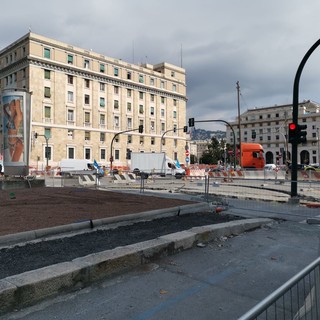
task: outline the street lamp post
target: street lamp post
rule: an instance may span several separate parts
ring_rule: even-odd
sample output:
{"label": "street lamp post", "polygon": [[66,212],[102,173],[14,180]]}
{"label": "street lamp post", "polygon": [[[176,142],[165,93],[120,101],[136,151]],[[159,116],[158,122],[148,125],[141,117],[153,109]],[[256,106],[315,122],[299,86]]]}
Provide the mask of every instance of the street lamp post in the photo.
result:
{"label": "street lamp post", "polygon": [[46,136],[48,135],[44,135],[36,133],[35,134],[35,138],[37,138],[39,136],[43,136],[45,138],[46,142],[46,149],[45,153],[46,161],[46,168],[48,171],[48,167],[49,155],[48,157],[49,151],[49,147],[48,145],[49,137]]}
{"label": "street lamp post", "polygon": [[315,129],[317,130],[317,142],[318,156],[318,164],[320,167],[320,145],[319,128]]}
{"label": "street lamp post", "polygon": [[110,170],[111,174],[113,170],[113,144],[116,137],[123,133],[125,133],[135,131],[139,131],[139,133],[142,133],[143,131],[143,125],[139,125],[139,128],[135,129],[127,130],[116,133],[113,138],[111,142],[110,151]]}
{"label": "street lamp post", "polygon": [[[299,102],[298,104],[299,98],[299,85],[301,74],[306,63],[308,59],[314,51],[320,44],[320,39],[315,42],[305,55],[301,61],[295,76],[293,90],[293,101],[292,122],[296,125],[298,125],[298,110]],[[297,192],[297,164],[298,146],[298,142],[296,138],[292,143],[292,154],[291,159],[292,159],[291,182],[291,198],[297,197],[298,193]]]}
{"label": "street lamp post", "polygon": [[240,88],[239,81],[237,81],[237,95],[238,113],[238,123],[239,145],[239,155],[240,153],[239,162],[239,166],[242,167],[242,156],[241,139],[241,125],[240,108]]}
{"label": "street lamp post", "polygon": [[162,135],[160,141],[160,152],[162,152],[162,150],[163,140],[166,133],[171,132],[175,132],[179,130],[185,130],[183,131],[187,132],[185,131],[187,127],[182,127],[184,128],[176,128],[165,131]]}
{"label": "street lamp post", "polygon": [[281,132],[279,128],[278,133],[279,133],[281,134],[284,140],[284,144],[285,148],[286,159],[285,159],[287,163],[288,157],[288,144],[287,140],[286,135]]}
{"label": "street lamp post", "polygon": [[[235,133],[233,128],[230,123],[226,122],[228,121],[220,120],[196,120],[198,121],[194,121],[194,123],[199,123],[216,122],[222,122],[229,126],[233,134],[234,140],[233,150],[234,156],[234,169],[236,169],[236,142]],[[241,155],[240,153],[240,157],[241,159]]]}

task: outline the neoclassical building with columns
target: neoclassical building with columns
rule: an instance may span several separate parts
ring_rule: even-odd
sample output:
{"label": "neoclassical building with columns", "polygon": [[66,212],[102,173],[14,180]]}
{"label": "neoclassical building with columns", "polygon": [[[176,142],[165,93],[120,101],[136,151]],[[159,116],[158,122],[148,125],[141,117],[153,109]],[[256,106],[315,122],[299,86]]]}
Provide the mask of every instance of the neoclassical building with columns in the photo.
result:
{"label": "neoclassical building with columns", "polygon": [[[238,118],[233,122],[230,123],[234,130],[236,137],[234,137],[232,131],[227,126],[226,131],[227,142],[233,144],[235,138],[238,145],[241,138],[241,142],[251,142],[260,143],[264,149],[265,159],[266,163],[282,164],[286,164],[286,160],[291,160],[291,144],[288,143],[288,126],[292,119],[292,104],[285,105],[278,105],[266,107],[248,109],[240,115],[240,135],[239,132],[239,123]],[[320,126],[320,104],[310,100],[306,100],[299,103],[298,107],[299,113],[298,120],[299,124],[307,125],[307,142],[298,145],[298,163],[305,164],[320,163],[320,138],[319,134]]]}

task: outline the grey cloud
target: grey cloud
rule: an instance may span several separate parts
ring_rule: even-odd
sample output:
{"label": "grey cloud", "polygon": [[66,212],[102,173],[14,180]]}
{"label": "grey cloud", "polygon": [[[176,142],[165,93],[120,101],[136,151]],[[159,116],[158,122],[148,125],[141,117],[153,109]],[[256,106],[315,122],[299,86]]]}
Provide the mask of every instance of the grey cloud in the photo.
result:
{"label": "grey cloud", "polygon": [[[302,4],[300,0],[271,0],[267,1],[237,0],[220,1],[216,0],[203,0],[199,1],[185,0],[117,0],[67,1],[58,0],[44,4],[39,0],[17,0],[3,3],[0,25],[2,32],[0,42],[1,49],[28,32],[29,25],[33,32],[113,57],[122,59],[132,63],[147,62],[152,64],[164,61],[178,65],[182,62],[187,74],[188,116],[196,116],[200,118],[235,120],[237,113],[236,81],[240,81],[241,91],[241,109],[291,103],[294,76],[300,62],[306,52],[320,36],[318,32],[320,25],[318,15],[320,4],[318,0],[309,0],[307,4]],[[320,47],[308,62],[301,77],[300,92],[300,99],[310,99],[320,102],[319,75]]]}

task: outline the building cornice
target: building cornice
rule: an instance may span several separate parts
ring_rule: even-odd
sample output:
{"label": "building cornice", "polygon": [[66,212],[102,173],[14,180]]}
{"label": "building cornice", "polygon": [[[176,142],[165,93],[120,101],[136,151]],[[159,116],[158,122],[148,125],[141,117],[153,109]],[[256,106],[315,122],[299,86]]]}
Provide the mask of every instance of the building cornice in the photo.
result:
{"label": "building cornice", "polygon": [[187,101],[187,97],[183,95],[170,93],[164,90],[155,89],[139,84],[134,83],[121,79],[114,78],[110,76],[104,75],[99,75],[93,71],[87,70],[79,69],[75,67],[68,66],[63,66],[57,63],[45,61],[42,61],[38,59],[31,58],[28,60],[29,64],[45,69],[56,71],[71,75],[89,79],[104,83],[123,87],[128,89],[132,89],[171,98],[179,100]]}

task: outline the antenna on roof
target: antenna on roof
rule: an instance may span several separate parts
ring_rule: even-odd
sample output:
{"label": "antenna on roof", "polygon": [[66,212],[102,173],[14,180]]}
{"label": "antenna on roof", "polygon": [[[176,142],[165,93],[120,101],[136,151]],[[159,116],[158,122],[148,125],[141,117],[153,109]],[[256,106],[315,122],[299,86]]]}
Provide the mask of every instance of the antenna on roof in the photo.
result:
{"label": "antenna on roof", "polygon": [[31,32],[31,25],[29,25],[29,32]]}
{"label": "antenna on roof", "polygon": [[181,51],[180,56],[181,54],[180,59],[180,65],[182,69],[183,66],[183,62],[182,49],[182,43],[181,46]]}

